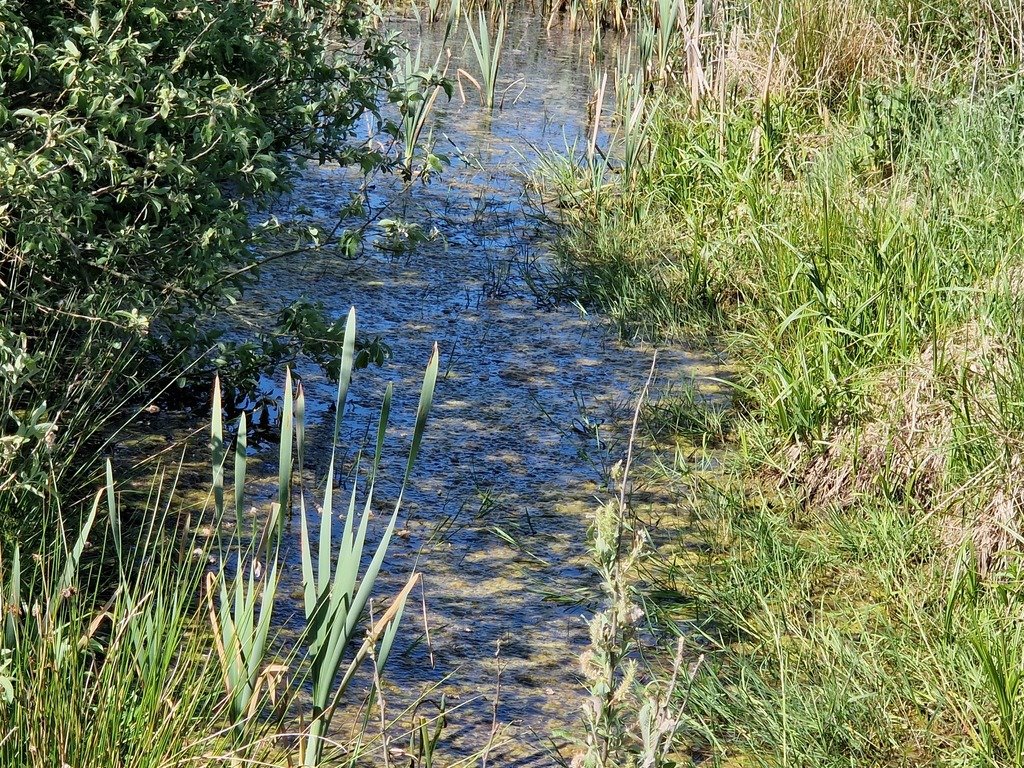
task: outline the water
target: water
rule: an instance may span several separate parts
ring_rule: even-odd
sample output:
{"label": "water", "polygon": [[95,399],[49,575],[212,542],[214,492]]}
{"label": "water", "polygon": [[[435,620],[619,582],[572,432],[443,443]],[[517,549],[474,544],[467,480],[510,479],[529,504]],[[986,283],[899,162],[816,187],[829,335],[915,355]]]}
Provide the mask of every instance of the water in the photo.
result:
{"label": "water", "polygon": [[[448,754],[467,755],[486,746],[496,723],[501,731],[489,758],[494,765],[552,765],[556,731],[575,728],[583,695],[578,679],[578,656],[587,644],[586,618],[598,596],[586,549],[588,514],[605,495],[604,470],[622,454],[622,426],[648,374],[653,348],[619,344],[601,320],[532,295],[523,274],[545,268],[551,232],[523,197],[523,175],[536,161],[536,148],[561,149],[586,132],[586,105],[592,88],[573,35],[519,18],[510,24],[502,70],[504,87],[513,81],[503,110],[492,115],[479,107],[467,82],[465,105],[457,92],[450,105],[439,102],[433,126],[439,150],[461,157],[435,182],[406,189],[395,180],[378,180],[370,193],[372,208],[387,208],[387,218],[413,222],[442,236],[403,254],[371,248],[355,262],[320,255],[269,266],[246,308],[258,321],[262,310],[302,296],[323,302],[337,318],[355,305],[361,331],[390,343],[394,356],[384,367],[357,371],[345,416],[346,468],[374,421],[386,381],[395,382],[392,429],[386,449],[377,519],[384,518],[397,491],[424,367],[435,341],[441,348],[441,368],[431,420],[384,574],[382,593],[396,590],[415,566],[423,573],[429,644],[418,604],[411,606],[387,672],[387,703],[392,717],[423,693],[435,704],[443,691],[453,712],[443,743]],[[354,178],[341,168],[312,168],[278,214],[330,222],[353,190]],[[307,463],[320,479],[327,461],[333,417],[321,407],[333,400],[334,388],[312,365],[299,362],[312,415]],[[705,362],[674,349],[659,353],[661,382],[692,376]],[[288,566],[283,594],[298,597],[301,582],[296,525],[284,544]],[[435,30],[422,31],[425,48],[439,45]]]}

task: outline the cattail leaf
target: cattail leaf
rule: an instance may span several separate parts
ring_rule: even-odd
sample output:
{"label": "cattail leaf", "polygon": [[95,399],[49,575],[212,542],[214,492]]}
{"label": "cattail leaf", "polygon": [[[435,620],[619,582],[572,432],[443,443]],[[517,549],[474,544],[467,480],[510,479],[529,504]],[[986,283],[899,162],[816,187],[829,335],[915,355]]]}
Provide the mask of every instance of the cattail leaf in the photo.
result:
{"label": "cattail leaf", "polygon": [[286,369],[285,383],[281,415],[279,457],[278,498],[278,532],[283,525],[284,517],[290,508],[290,493],[292,472],[293,418],[294,409],[292,379],[290,370]]}
{"label": "cattail leaf", "polygon": [[234,497],[236,520],[236,526],[240,526],[243,518],[244,502],[244,492],[247,464],[247,422],[246,415],[243,411],[239,419],[238,430],[235,443],[234,464]]}
{"label": "cattail leaf", "polygon": [[300,478],[300,483],[304,466],[306,426],[305,421],[305,399],[304,388],[300,379],[298,382],[294,408],[295,428],[296,449],[297,455],[297,468]]}
{"label": "cattail leaf", "polygon": [[224,464],[226,457],[226,453],[223,435],[221,383],[218,375],[214,379],[211,427],[212,479],[217,523],[223,519],[224,505]]}

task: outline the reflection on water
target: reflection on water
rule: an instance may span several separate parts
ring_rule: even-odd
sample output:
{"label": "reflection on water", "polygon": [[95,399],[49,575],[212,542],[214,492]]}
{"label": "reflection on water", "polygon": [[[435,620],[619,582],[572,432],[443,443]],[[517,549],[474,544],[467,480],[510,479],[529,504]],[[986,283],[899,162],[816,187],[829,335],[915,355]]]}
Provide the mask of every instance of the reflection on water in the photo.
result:
{"label": "reflection on water", "polygon": [[[385,454],[380,513],[397,491],[423,370],[434,341],[441,346],[441,373],[428,432],[386,568],[386,589],[398,586],[415,566],[423,572],[429,641],[411,608],[388,669],[388,703],[392,716],[438,680],[451,706],[459,706],[445,740],[448,749],[463,755],[486,745],[495,715],[511,742],[492,750],[491,764],[552,764],[550,734],[575,726],[580,706],[577,658],[587,641],[585,620],[596,585],[585,554],[588,514],[602,492],[602,467],[618,456],[617,425],[645,380],[653,349],[619,344],[601,323],[571,307],[549,308],[529,293],[522,274],[524,265],[543,262],[547,231],[523,202],[522,179],[541,147],[562,148],[582,132],[590,86],[585,63],[572,53],[576,44],[567,32],[512,22],[502,74],[505,83],[521,79],[502,111],[491,115],[472,103],[439,104],[434,131],[440,150],[465,156],[432,183],[405,190],[396,180],[378,180],[369,195],[373,208],[388,207],[387,217],[417,223],[427,232],[436,227],[442,236],[402,256],[373,249],[355,262],[321,256],[269,266],[247,304],[252,314],[301,296],[324,302],[338,318],[355,305],[362,332],[383,337],[394,349],[386,367],[357,372],[346,413],[343,444],[350,447],[347,467],[375,415],[386,381],[395,381],[394,425]],[[328,167],[311,170],[278,213],[330,221],[354,188],[348,172]],[[307,464],[323,476],[333,418],[320,411],[322,423],[311,424]],[[334,388],[310,365],[300,365],[309,404],[332,402]],[[660,353],[662,378],[693,374],[697,362],[678,350]],[[284,542],[289,565],[284,594],[299,594],[298,533]]]}

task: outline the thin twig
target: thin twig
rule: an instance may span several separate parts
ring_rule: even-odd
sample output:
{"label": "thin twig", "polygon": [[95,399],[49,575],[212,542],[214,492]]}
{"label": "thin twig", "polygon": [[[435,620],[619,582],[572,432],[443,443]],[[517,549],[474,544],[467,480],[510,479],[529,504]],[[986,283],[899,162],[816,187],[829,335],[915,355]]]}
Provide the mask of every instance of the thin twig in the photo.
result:
{"label": "thin twig", "polygon": [[[502,668],[499,661],[496,683],[495,695],[492,701],[492,723],[491,728],[486,746],[481,756],[481,768],[487,768],[489,756],[494,743],[495,738],[499,730],[498,712],[500,697]],[[500,638],[496,644],[495,658],[500,658],[501,644]]]}
{"label": "thin twig", "polygon": [[427,612],[425,592],[425,579],[421,578],[420,584],[421,592],[421,601],[422,613],[426,642],[431,669],[435,668],[435,661],[433,653]]}

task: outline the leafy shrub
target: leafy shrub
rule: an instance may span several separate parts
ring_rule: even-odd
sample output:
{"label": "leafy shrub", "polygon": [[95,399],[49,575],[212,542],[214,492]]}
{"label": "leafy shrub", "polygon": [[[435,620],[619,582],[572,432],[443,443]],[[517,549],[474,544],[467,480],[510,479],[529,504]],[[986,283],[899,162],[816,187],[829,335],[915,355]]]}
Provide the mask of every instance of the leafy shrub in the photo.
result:
{"label": "leafy shrub", "polygon": [[[219,341],[204,321],[235,300],[258,273],[257,247],[271,237],[295,242],[295,252],[325,239],[316,230],[290,231],[272,219],[259,220],[266,203],[288,190],[305,163],[327,161],[371,171],[388,167],[386,156],[352,140],[357,123],[377,111],[381,90],[390,86],[393,57],[390,39],[375,29],[360,0],[308,0],[302,4],[264,0],[148,0],[126,3],[103,0],[0,0],[0,324],[2,345],[36,375],[3,380],[0,433],[7,443],[32,418],[45,427],[60,459],[48,472],[59,481],[95,441],[105,419],[149,385],[177,377],[206,350],[218,349],[227,362],[234,347]],[[4,447],[0,476],[20,476],[27,443],[16,454]],[[301,331],[292,324],[268,351],[280,354]]]}

